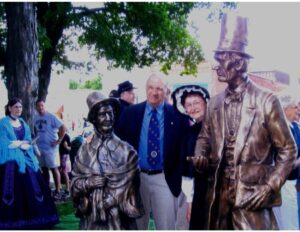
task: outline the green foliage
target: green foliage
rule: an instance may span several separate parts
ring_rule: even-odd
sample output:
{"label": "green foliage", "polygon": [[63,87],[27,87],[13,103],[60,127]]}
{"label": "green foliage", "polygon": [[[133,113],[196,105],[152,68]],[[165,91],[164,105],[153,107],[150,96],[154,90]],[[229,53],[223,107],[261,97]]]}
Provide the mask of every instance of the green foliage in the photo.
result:
{"label": "green foliage", "polygon": [[89,80],[85,81],[85,82],[81,88],[84,89],[101,90],[102,88],[102,86],[101,77],[98,77],[98,78],[91,80]]}
{"label": "green foliage", "polygon": [[69,80],[69,89],[74,90],[78,89],[78,88],[80,84],[77,82],[73,80]]}
{"label": "green foliage", "polygon": [[173,64],[183,64],[186,74],[195,73],[197,64],[203,60],[201,48],[198,42],[191,37],[186,28],[188,15],[193,8],[194,3],[189,3],[137,2],[124,2],[120,3],[114,2],[105,2],[104,9],[101,14],[94,14],[88,20],[84,17],[80,22],[80,27],[84,29],[82,35],[78,38],[81,45],[87,44],[91,46],[95,47],[95,54],[98,59],[105,57],[113,68],[120,67],[129,70],[136,65],[139,67],[148,66],[155,62],[162,63],[162,71],[168,72]]}
{"label": "green foliage", "polygon": [[100,78],[98,78],[96,79],[91,81],[91,89],[96,90],[101,90],[102,88],[102,83]]}
{"label": "green foliage", "polygon": [[[59,64],[64,68],[87,69],[94,66],[83,62],[76,62],[69,60],[65,53],[66,49],[78,50],[80,46],[88,46],[97,59],[107,58],[110,68],[120,67],[130,71],[135,65],[141,67],[148,66],[156,62],[160,63],[162,72],[168,73],[173,64],[180,64],[183,68],[182,74],[196,74],[197,66],[203,59],[202,49],[198,41],[191,37],[187,29],[188,24],[187,20],[189,14],[193,8],[213,8],[211,2],[101,2],[92,4],[97,8],[90,8],[69,2],[37,2],[38,35],[40,48],[39,57],[41,69],[46,71],[44,67],[48,65],[48,71],[52,63]],[[6,21],[3,3],[0,3],[0,65],[4,65],[4,59],[1,53],[5,48]],[[236,9],[237,3],[223,2],[209,14],[208,20],[212,21],[217,18],[221,19],[224,9]]]}
{"label": "green foliage", "polygon": [[81,86],[80,83],[79,83],[73,80],[69,80],[69,89],[74,90],[79,89],[77,88],[83,89],[100,90],[102,89],[102,79],[99,75],[97,78],[90,80],[85,81]]}

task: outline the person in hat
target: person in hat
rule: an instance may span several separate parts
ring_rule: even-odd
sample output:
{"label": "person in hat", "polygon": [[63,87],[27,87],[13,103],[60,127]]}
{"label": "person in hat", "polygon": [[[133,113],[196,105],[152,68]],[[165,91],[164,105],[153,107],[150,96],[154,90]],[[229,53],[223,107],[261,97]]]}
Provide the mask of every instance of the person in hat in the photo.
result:
{"label": "person in hat", "polygon": [[204,88],[198,85],[183,85],[185,86],[178,87],[171,95],[173,102],[173,106],[175,110],[184,116],[189,118],[190,126],[187,130],[182,141],[181,155],[182,169],[182,192],[180,196],[179,207],[177,218],[177,223],[182,226],[180,229],[184,229],[199,230],[204,229],[203,225],[206,218],[203,205],[205,204],[205,194],[207,182],[206,176],[194,171],[193,167],[187,160],[187,156],[190,156],[194,154],[196,140],[201,128],[203,119],[206,111],[207,104],[210,98],[208,91]]}
{"label": "person in hat", "polygon": [[71,185],[71,190],[73,199],[76,209],[76,216],[80,217],[80,229],[87,230],[109,230],[136,229],[135,219],[143,214],[143,209],[138,190],[139,177],[138,160],[137,153],[132,146],[118,138],[113,132],[113,126],[115,117],[119,111],[119,103],[117,99],[111,98],[105,98],[100,92],[93,92],[87,96],[87,103],[89,108],[88,119],[94,126],[94,134],[81,146],[75,159],[72,173],[73,177]]}
{"label": "person in hat", "polygon": [[109,94],[109,97],[118,98],[119,98],[118,90],[112,89]]}
{"label": "person in hat", "polygon": [[166,90],[166,86],[162,78],[157,74],[151,74],[146,83],[146,93],[147,97],[146,101],[127,107],[123,112],[116,126],[116,132],[118,136],[133,145],[138,152],[141,171],[141,183],[140,190],[143,203],[145,210],[145,215],[141,218],[137,220],[138,230],[147,230],[151,213],[157,230],[175,230],[176,208],[176,201],[181,191],[180,156],[180,146],[187,122],[175,112],[173,107],[164,100]]}
{"label": "person in hat", "polygon": [[247,18],[243,17],[224,14],[222,20],[220,41],[214,56],[218,64],[215,68],[219,81],[226,82],[228,86],[225,91],[211,98],[204,120],[202,128],[197,140],[194,157],[189,158],[199,172],[208,173],[208,187],[206,196],[207,222],[206,229],[228,230],[232,229],[243,230],[272,230],[278,228],[271,208],[281,204],[280,190],[290,172],[293,168],[296,157],[297,149],[279,101],[275,94],[259,88],[248,78],[247,71],[248,63],[251,57],[246,51],[247,41]]}
{"label": "person in hat", "polygon": [[119,84],[118,85],[118,91],[119,99],[121,106],[120,112],[122,113],[125,108],[133,104],[134,104],[135,100],[135,94],[134,89],[136,89],[130,81],[126,81]]}

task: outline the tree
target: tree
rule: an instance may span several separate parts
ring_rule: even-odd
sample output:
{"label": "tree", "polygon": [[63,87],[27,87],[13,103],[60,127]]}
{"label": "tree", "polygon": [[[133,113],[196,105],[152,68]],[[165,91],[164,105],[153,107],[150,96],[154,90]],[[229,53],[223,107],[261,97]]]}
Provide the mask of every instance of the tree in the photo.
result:
{"label": "tree", "polygon": [[34,112],[34,105],[38,90],[38,44],[36,22],[36,17],[34,3],[6,3],[5,7],[7,22],[7,45],[5,57],[5,76],[7,77],[5,83],[8,90],[8,99],[15,97],[20,97],[23,101],[23,115],[30,125],[32,124],[32,116]]}
{"label": "tree", "polygon": [[[65,53],[65,48],[76,49],[72,39],[76,38],[80,46],[88,45],[97,59],[106,58],[111,68],[120,67],[129,70],[135,66],[141,67],[148,66],[158,61],[162,66],[162,71],[167,73],[171,68],[173,64],[181,64],[183,68],[182,74],[196,74],[197,66],[203,59],[201,47],[198,41],[191,37],[186,28],[188,15],[195,5],[199,7],[210,5],[187,2],[107,2],[98,3],[99,7],[90,9],[86,7],[75,6],[70,2],[36,2],[35,5],[37,14],[39,49],[38,92],[38,98],[46,100],[51,77],[51,69],[53,64],[60,64],[65,68],[81,68],[88,65],[88,63],[76,63],[69,60]],[[8,5],[12,8],[16,3],[0,3],[0,14],[1,22],[0,29],[0,66],[4,64],[3,50],[10,55],[14,47],[9,47],[4,37],[10,25],[5,26],[6,15],[8,24],[8,13],[3,10],[4,6]],[[32,97],[36,98],[36,81],[33,86],[24,86],[34,93]],[[12,10],[10,17],[22,24],[21,19]],[[8,84],[11,75],[9,71],[5,71],[4,79]],[[13,85],[6,85],[9,92],[16,92]]]}
{"label": "tree", "polygon": [[50,82],[51,64],[55,62],[59,63],[68,68],[72,66],[81,67],[85,65],[68,61],[64,53],[64,46],[74,49],[74,44],[70,43],[69,37],[62,33],[66,30],[72,31],[70,36],[78,36],[78,41],[81,46],[88,45],[97,59],[106,58],[112,68],[120,67],[129,70],[135,65],[141,67],[150,65],[155,62],[162,62],[162,70],[166,72],[170,69],[172,64],[183,64],[185,74],[195,73],[197,69],[197,64],[203,60],[200,44],[192,38],[186,30],[188,13],[193,9],[193,3],[141,3],[111,2],[101,3],[100,7],[91,9],[84,7],[76,7],[69,3],[48,3],[42,2],[37,4],[38,20],[42,34],[41,40],[42,60],[42,64],[39,73],[39,98],[45,98],[47,94],[47,89]]}

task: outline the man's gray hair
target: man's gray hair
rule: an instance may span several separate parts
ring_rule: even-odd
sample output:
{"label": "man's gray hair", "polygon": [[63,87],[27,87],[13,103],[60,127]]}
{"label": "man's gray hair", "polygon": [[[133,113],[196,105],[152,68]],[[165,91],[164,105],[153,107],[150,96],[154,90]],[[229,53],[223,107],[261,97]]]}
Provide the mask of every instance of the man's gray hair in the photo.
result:
{"label": "man's gray hair", "polygon": [[297,105],[299,100],[298,97],[296,97],[293,93],[286,90],[280,93],[279,94],[279,99],[281,104],[283,108],[284,109],[290,106]]}
{"label": "man's gray hair", "polygon": [[148,78],[146,82],[146,86],[147,86],[149,81],[153,79],[160,79],[163,85],[164,92],[166,92],[167,88],[167,84],[166,80],[162,78],[162,76],[156,73],[152,73]]}

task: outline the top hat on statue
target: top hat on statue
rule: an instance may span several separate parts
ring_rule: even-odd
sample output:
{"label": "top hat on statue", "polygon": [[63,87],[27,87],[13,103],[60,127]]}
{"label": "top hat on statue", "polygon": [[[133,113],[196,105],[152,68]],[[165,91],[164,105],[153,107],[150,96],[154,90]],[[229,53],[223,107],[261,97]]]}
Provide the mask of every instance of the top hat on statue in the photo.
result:
{"label": "top hat on statue", "polygon": [[221,31],[219,43],[217,48],[214,52],[235,52],[243,55],[249,58],[253,57],[248,53],[246,49],[248,44],[248,18],[233,14],[224,14],[222,19],[221,26]]}
{"label": "top hat on statue", "polygon": [[105,105],[109,105],[112,106],[115,116],[116,117],[117,117],[120,111],[120,105],[119,101],[115,98],[107,98],[102,94],[99,92],[93,92],[87,96],[87,103],[89,110],[88,116],[87,119],[90,122],[92,122],[93,118],[92,117],[95,110],[100,109],[98,108],[101,104]]}

